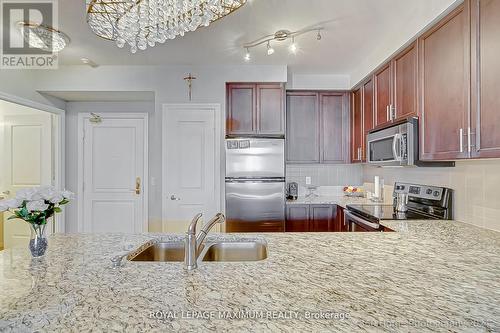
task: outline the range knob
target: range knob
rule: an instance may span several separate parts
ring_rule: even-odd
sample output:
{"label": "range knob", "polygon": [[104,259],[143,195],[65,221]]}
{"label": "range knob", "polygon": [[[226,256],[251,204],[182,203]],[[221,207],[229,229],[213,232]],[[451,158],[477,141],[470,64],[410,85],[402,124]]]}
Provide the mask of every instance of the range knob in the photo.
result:
{"label": "range knob", "polygon": [[431,195],[433,191],[431,190],[433,189],[427,189],[426,193],[427,195]]}
{"label": "range knob", "polygon": [[433,197],[438,197],[440,193],[439,191],[434,191],[433,195],[435,196]]}

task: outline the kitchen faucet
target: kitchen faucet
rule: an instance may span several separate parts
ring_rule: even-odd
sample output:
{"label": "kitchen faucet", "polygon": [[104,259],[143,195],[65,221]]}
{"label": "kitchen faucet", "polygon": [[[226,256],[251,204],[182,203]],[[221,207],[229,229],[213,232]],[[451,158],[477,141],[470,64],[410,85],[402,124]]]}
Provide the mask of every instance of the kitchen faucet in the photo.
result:
{"label": "kitchen faucet", "polygon": [[196,227],[198,222],[202,216],[201,212],[195,216],[189,226],[186,234],[185,249],[185,265],[187,270],[192,270],[197,268],[197,260],[200,253],[201,247],[206,236],[213,226],[217,223],[222,223],[226,220],[224,214],[220,213],[216,214],[214,218],[213,218],[204,225],[197,237],[196,234]]}

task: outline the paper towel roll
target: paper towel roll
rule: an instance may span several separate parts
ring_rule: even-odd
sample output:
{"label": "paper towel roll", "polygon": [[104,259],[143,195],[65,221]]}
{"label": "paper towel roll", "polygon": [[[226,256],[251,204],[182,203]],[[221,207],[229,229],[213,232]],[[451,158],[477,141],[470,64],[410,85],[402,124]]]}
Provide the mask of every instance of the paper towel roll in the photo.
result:
{"label": "paper towel roll", "polygon": [[374,193],[375,198],[380,198],[380,180],[379,176],[375,176],[374,179],[375,186]]}

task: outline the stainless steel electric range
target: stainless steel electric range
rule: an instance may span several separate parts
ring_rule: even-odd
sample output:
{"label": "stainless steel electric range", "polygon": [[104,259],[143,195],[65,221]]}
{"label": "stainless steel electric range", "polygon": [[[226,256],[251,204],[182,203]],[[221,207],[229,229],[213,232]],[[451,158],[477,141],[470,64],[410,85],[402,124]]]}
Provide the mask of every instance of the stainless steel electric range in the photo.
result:
{"label": "stainless steel electric range", "polygon": [[[453,218],[452,213],[453,190],[449,188],[414,184],[402,183],[395,183],[393,195],[395,204],[391,205],[378,204],[380,205],[347,205],[347,209],[344,212],[344,222],[349,232],[384,231],[380,224],[380,220],[425,220],[427,219],[444,220]],[[398,195],[407,198],[406,203],[401,211],[396,210],[396,198]]]}

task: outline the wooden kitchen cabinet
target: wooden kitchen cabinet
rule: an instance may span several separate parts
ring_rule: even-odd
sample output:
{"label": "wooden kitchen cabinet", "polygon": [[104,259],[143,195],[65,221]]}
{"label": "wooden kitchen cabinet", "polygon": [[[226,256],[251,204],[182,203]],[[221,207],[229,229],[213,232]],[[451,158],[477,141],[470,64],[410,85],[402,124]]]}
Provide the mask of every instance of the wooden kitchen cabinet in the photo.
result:
{"label": "wooden kitchen cabinet", "polygon": [[417,102],[418,98],[417,94],[418,74],[418,43],[414,42],[375,72],[372,79],[373,83],[373,103],[374,123],[373,127],[377,127],[390,124],[395,121],[417,115]]}
{"label": "wooden kitchen cabinet", "polygon": [[296,204],[287,204],[286,209],[286,223],[285,232],[338,232],[343,231],[342,224],[343,213],[339,215],[339,209],[337,205],[322,205],[308,204],[304,205]]}
{"label": "wooden kitchen cabinet", "polygon": [[336,215],[336,205],[310,205],[310,220],[309,231],[314,232],[327,232],[332,230],[334,222]]}
{"label": "wooden kitchen cabinet", "polygon": [[357,163],[366,162],[367,154],[366,139],[368,132],[374,128],[373,89],[373,81],[371,77],[352,92],[351,110],[351,163]]}
{"label": "wooden kitchen cabinet", "polygon": [[288,204],[286,207],[286,215],[285,232],[309,232],[309,205]]}
{"label": "wooden kitchen cabinet", "polygon": [[320,117],[320,139],[321,143],[320,160],[321,163],[345,163],[349,158],[348,146],[349,146],[349,103],[347,94],[341,92],[339,93],[319,93]]}
{"label": "wooden kitchen cabinet", "polygon": [[469,76],[470,66],[469,13],[467,1],[461,5],[419,38],[419,75],[420,97],[419,117],[420,135],[420,156],[422,160],[448,160],[468,158],[467,139],[469,108]]}
{"label": "wooden kitchen cabinet", "polygon": [[320,163],[320,115],[318,103],[318,93],[314,92],[287,92],[287,133],[286,137],[287,143],[287,162],[292,163]]}
{"label": "wooden kitchen cabinet", "polygon": [[417,102],[418,98],[417,94],[418,74],[418,51],[417,42],[414,42],[413,44],[400,53],[392,60],[393,76],[393,95],[391,104],[393,107],[393,120],[403,119],[417,115]]}
{"label": "wooden kitchen cabinet", "polygon": [[370,79],[361,86],[363,87],[362,94],[362,103],[363,125],[363,132],[361,150],[361,156],[362,162],[367,162],[367,138],[368,132],[372,130],[374,127],[373,93],[373,81],[374,80]]}
{"label": "wooden kitchen cabinet", "polygon": [[374,106],[375,122],[375,126],[380,126],[391,122],[390,116],[391,98],[391,63],[389,62],[376,72],[373,77],[374,87]]}
{"label": "wooden kitchen cabinet", "polygon": [[285,132],[284,89],[283,84],[277,83],[228,83],[226,86],[227,102],[226,125],[226,134],[230,136],[247,135],[270,135],[283,136]]}
{"label": "wooden kitchen cabinet", "polygon": [[284,98],[285,96],[283,86],[280,84],[259,84],[256,86],[257,94],[257,121],[259,134],[274,135],[285,135],[285,115]]}
{"label": "wooden kitchen cabinet", "polygon": [[500,158],[500,63],[499,59],[500,49],[500,1],[494,0],[471,0],[472,38],[472,88],[471,131],[470,135],[471,145],[471,158]]}
{"label": "wooden kitchen cabinet", "polygon": [[352,98],[351,107],[352,111],[351,122],[351,159],[352,163],[358,163],[362,162],[363,128],[362,100],[362,89],[358,87],[352,94]]}
{"label": "wooden kitchen cabinet", "polygon": [[287,96],[287,133],[286,137],[287,143],[287,163],[345,163],[349,160],[348,155],[349,138],[348,134],[349,118],[349,98],[346,92],[288,91]]}

